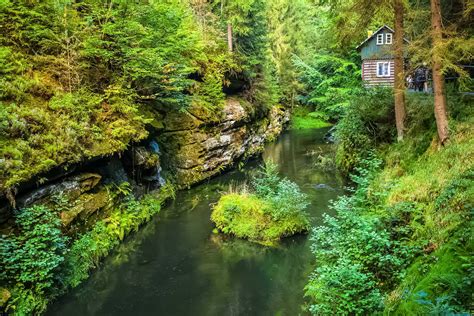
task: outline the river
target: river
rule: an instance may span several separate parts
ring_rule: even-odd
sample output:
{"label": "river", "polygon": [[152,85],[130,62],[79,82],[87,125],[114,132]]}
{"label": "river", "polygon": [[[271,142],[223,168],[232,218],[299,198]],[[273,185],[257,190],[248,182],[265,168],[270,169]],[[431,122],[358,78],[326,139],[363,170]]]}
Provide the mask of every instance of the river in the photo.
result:
{"label": "river", "polygon": [[[242,182],[258,168],[260,161],[254,159],[240,170],[234,169],[190,189],[178,192],[175,200],[170,202],[163,208],[162,212],[140,230],[126,239],[83,284],[58,300],[49,309],[47,315],[194,315],[295,315],[302,314],[304,287],[314,264],[310,249],[310,242],[307,235],[288,238],[278,247],[268,248],[242,240],[222,237],[213,233],[213,226],[209,219],[211,211],[210,205],[218,200],[220,192],[225,191],[230,182]],[[329,201],[344,193],[343,182],[334,171],[324,171],[313,167],[313,159],[307,152],[327,152],[332,146],[323,143],[323,137],[327,129],[313,130],[294,130],[283,133],[276,142],[267,145],[263,154],[264,159],[271,159],[279,164],[281,174],[298,184],[309,196],[311,203],[307,211],[311,216],[313,225],[320,224],[322,214],[329,212]]]}

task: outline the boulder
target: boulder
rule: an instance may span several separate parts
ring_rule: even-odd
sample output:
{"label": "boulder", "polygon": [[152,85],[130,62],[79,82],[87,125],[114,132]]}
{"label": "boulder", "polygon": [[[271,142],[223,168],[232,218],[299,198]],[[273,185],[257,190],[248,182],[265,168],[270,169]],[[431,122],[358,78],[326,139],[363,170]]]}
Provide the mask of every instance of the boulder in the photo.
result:
{"label": "boulder", "polygon": [[61,220],[63,225],[67,227],[77,218],[79,217],[83,220],[87,219],[91,215],[96,212],[106,207],[112,199],[108,191],[104,188],[100,188],[102,189],[95,193],[89,193],[83,194],[75,200],[70,202],[72,206],[65,210],[60,213]]}
{"label": "boulder", "polygon": [[69,200],[73,200],[79,197],[83,193],[91,190],[99,183],[102,177],[98,174],[92,173],[83,173],[70,177],[56,183],[44,186],[26,193],[16,199],[16,205],[18,208],[22,208],[30,206],[34,204],[46,203],[50,197],[59,194],[65,195]]}

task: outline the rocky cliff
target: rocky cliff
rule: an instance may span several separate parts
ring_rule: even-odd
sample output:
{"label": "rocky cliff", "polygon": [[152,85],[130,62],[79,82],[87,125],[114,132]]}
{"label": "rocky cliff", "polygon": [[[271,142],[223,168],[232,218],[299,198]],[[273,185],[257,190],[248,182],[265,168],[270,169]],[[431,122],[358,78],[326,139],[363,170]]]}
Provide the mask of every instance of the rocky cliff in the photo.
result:
{"label": "rocky cliff", "polygon": [[165,167],[174,175],[175,181],[178,186],[188,186],[203,180],[220,172],[240,158],[253,155],[261,150],[265,142],[273,139],[281,133],[284,125],[289,119],[288,113],[276,107],[272,107],[264,117],[256,117],[247,109],[245,101],[230,97],[226,102],[220,117],[216,118],[211,117],[210,113],[191,108],[184,114],[178,111],[169,113],[164,117],[164,127],[157,139],[163,147],[162,161]]}
{"label": "rocky cliff", "polygon": [[217,174],[240,159],[254,155],[263,149],[264,143],[275,138],[282,130],[284,125],[289,119],[289,114],[278,107],[272,107],[265,113],[256,115],[249,104],[237,98],[228,98],[223,109],[218,111],[211,111],[196,107],[191,107],[185,111],[171,110],[160,115],[160,124],[152,128],[151,137],[138,144],[132,144],[125,152],[71,166],[65,166],[59,171],[55,169],[54,174],[39,175],[41,181],[20,186],[15,197],[3,197],[0,206],[0,231],[8,231],[12,224],[13,208],[19,209],[40,203],[59,210],[63,224],[69,231],[83,230],[97,219],[106,216],[108,211],[117,202],[107,189],[122,182],[129,182],[137,196],[164,184],[162,169],[165,169],[166,178],[180,188],[184,188]]}

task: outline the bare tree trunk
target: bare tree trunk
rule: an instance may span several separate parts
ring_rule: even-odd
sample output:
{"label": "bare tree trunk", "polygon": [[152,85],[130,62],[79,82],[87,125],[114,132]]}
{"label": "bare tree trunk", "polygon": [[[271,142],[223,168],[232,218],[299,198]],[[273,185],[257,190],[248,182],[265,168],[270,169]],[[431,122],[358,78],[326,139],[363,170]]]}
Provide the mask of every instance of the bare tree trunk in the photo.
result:
{"label": "bare tree trunk", "polygon": [[441,11],[440,0],[430,0],[431,4],[431,17],[432,31],[431,29],[433,51],[432,56],[433,87],[434,89],[434,112],[436,120],[438,136],[441,144],[444,145],[449,138],[448,120],[447,111],[445,89],[445,83],[444,76],[442,72],[442,57],[439,48],[442,43],[442,28]]}
{"label": "bare tree trunk", "polygon": [[232,26],[230,22],[228,22],[227,27],[227,32],[228,48],[231,53],[233,50],[233,39],[232,30]]}
{"label": "bare tree trunk", "polygon": [[404,134],[404,123],[406,114],[405,105],[405,88],[404,55],[404,6],[402,0],[394,0],[395,26],[394,43],[394,51],[395,55],[394,62],[394,90],[395,114],[397,133],[397,140],[399,141],[403,140]]}

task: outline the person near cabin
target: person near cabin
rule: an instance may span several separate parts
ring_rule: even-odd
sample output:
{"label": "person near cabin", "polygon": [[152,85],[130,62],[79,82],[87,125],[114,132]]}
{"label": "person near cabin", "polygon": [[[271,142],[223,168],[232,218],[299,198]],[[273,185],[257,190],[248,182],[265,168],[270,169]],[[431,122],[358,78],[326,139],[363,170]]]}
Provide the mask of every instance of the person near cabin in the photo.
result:
{"label": "person near cabin", "polygon": [[426,70],[423,68],[421,67],[416,69],[414,75],[415,91],[423,92],[425,88],[425,84],[427,80],[426,75]]}
{"label": "person near cabin", "polygon": [[407,88],[410,89],[414,89],[413,82],[413,78],[411,74],[409,74],[406,79],[407,83]]}

